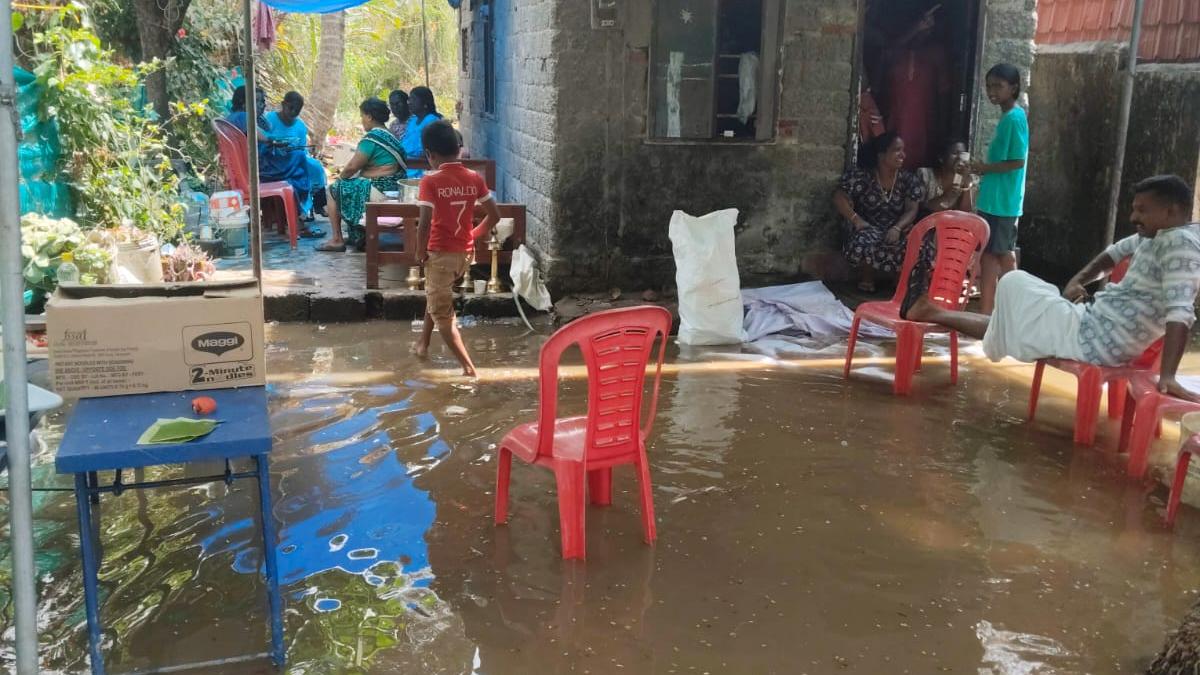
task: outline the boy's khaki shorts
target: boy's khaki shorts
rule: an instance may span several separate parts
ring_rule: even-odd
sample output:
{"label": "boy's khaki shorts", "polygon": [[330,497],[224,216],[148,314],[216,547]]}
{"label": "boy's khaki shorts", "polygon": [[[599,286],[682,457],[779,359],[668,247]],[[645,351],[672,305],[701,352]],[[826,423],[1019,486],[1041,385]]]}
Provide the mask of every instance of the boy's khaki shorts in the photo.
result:
{"label": "boy's khaki shorts", "polygon": [[426,313],[436,320],[448,319],[454,317],[453,294],[453,286],[455,281],[466,273],[469,253],[465,252],[452,252],[430,251],[425,268]]}

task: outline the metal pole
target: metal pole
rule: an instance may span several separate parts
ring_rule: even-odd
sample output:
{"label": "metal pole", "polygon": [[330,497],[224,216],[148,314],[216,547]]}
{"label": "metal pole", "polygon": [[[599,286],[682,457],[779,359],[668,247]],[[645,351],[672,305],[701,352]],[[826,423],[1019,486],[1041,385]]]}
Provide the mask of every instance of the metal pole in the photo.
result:
{"label": "metal pole", "polygon": [[5,424],[6,429],[10,494],[9,512],[15,618],[16,673],[28,675],[38,672],[36,569],[34,564],[29,439],[29,425],[21,244],[18,185],[17,126],[11,11],[11,1],[6,1],[0,9],[0,295],[2,309],[4,381],[7,397]]}
{"label": "metal pole", "polygon": [[1113,165],[1112,181],[1110,189],[1105,236],[1105,247],[1114,243],[1117,217],[1122,186],[1123,173],[1135,80],[1138,59],[1141,29],[1144,6],[1144,0],[1135,0],[1134,7],[1133,22],[1128,53],[1128,66],[1124,74],[1123,87],[1116,142],[1116,150]]}
{"label": "metal pole", "polygon": [[421,0],[422,37],[423,42],[424,56],[425,86],[429,88],[430,82],[429,49],[428,30],[427,26],[426,5],[425,0]]}
{"label": "metal pole", "polygon": [[247,108],[249,122],[246,126],[249,186],[250,243],[253,271],[261,291],[262,275],[261,224],[261,216],[259,190],[259,169],[256,80],[254,51],[256,46],[253,31],[252,11],[253,5],[252,0],[242,0],[243,14],[243,39],[244,51],[243,66]]}

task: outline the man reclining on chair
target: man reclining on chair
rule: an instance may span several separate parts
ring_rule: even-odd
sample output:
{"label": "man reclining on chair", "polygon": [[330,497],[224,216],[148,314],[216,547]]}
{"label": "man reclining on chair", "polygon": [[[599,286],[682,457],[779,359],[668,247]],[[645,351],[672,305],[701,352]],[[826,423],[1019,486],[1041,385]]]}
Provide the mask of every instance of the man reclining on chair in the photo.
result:
{"label": "man reclining on chair", "polygon": [[[1055,287],[1019,270],[1000,279],[993,316],[942,309],[922,295],[907,312],[907,319],[940,324],[966,335],[982,339],[984,352],[994,362],[1009,356],[1028,363],[1041,358],[1069,359],[1105,366],[1127,365],[1165,334],[1159,384],[1160,392],[1191,400],[1200,400],[1176,381],[1176,372],[1187,345],[1191,326],[1195,319],[1195,302],[1200,285],[1200,224],[1189,221],[1193,206],[1193,192],[1186,182],[1177,176],[1155,176],[1136,184],[1131,220],[1138,233],[1111,245],[1071,279],[1060,297]],[[1105,277],[1118,262],[1130,256],[1132,260],[1125,279],[1099,292],[1091,303],[1084,287]]]}

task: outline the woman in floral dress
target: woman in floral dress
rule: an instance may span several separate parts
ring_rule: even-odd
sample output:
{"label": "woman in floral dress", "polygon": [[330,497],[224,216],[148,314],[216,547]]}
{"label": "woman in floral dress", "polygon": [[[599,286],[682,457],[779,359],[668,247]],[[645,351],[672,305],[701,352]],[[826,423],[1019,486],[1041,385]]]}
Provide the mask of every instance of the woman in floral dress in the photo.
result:
{"label": "woman in floral dress", "polygon": [[913,173],[903,169],[905,159],[904,142],[896,133],[889,132],[875,138],[866,146],[861,168],[851,169],[842,178],[833,199],[835,209],[850,225],[851,229],[845,248],[845,254],[849,262],[860,270],[859,290],[874,293],[876,273],[898,274],[904,262],[908,235],[915,223],[919,206],[925,197],[921,180]]}

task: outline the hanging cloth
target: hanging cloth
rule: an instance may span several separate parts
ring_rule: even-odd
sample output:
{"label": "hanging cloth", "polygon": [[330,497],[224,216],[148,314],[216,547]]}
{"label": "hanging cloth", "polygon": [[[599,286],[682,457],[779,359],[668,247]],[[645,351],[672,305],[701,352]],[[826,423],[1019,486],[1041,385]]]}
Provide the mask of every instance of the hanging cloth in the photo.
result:
{"label": "hanging cloth", "polygon": [[271,10],[264,2],[257,2],[253,24],[253,40],[259,51],[268,51],[274,46],[276,38],[276,24]]}
{"label": "hanging cloth", "polygon": [[755,114],[757,102],[757,89],[759,65],[758,55],[752,52],[748,52],[741,55],[739,63],[739,103],[737,113],[738,120],[744,125],[748,122],[749,118]]}

